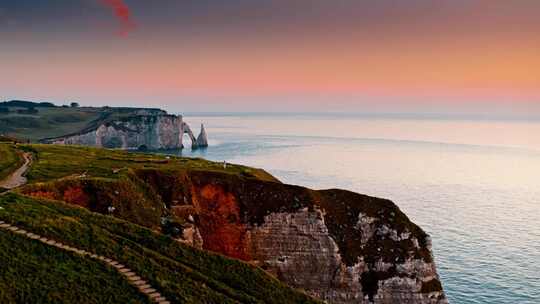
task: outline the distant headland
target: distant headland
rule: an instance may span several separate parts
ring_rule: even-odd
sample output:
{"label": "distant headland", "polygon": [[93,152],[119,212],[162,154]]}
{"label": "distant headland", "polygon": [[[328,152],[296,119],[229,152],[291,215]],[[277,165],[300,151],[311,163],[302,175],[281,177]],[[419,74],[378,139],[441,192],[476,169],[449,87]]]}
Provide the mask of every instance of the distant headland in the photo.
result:
{"label": "distant headland", "polygon": [[191,141],[192,150],[208,146],[207,134],[202,123],[200,133],[197,138],[181,115],[172,115],[161,109],[157,108],[113,107],[83,107],[74,101],[69,105],[58,106],[49,102],[36,102],[20,100],[13,100],[0,103],[0,134],[31,142],[54,144],[79,145],[113,148],[147,150],[161,150],[180,149],[184,148],[183,135],[187,133]]}

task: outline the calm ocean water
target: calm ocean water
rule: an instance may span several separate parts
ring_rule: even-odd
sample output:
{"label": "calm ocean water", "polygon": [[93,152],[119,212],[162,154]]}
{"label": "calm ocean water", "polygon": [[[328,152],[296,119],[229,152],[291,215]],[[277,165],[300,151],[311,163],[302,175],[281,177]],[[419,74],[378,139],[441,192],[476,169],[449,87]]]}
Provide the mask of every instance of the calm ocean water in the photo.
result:
{"label": "calm ocean water", "polygon": [[236,163],[264,168],[284,182],[316,188],[341,188],[393,200],[412,220],[423,228],[432,236],[435,257],[445,290],[451,303],[540,303],[540,121],[515,121],[463,120],[404,117],[381,117],[322,115],[284,115],[228,114],[224,115],[186,116],[186,120],[196,129],[201,121],[205,123],[211,146],[206,150],[192,151],[185,149],[182,155]]}

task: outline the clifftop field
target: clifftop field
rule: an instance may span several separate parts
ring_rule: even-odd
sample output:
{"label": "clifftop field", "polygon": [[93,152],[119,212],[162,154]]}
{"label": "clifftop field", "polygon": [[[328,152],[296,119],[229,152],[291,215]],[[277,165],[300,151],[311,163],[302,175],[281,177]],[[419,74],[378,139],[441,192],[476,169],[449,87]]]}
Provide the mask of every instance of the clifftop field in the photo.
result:
{"label": "clifftop field", "polygon": [[2,144],[2,138],[0,138],[0,180],[5,179],[8,175],[22,164],[22,159],[20,156],[20,152],[12,147],[11,145],[7,144]]}
{"label": "clifftop field", "polygon": [[[435,266],[429,236],[390,201],[337,189],[317,190],[282,183],[262,169],[196,159],[77,146],[3,143],[0,150],[4,155],[13,155],[12,160],[2,162],[6,175],[19,165],[21,155],[32,156],[31,165],[26,173],[27,183],[0,196],[0,221],[76,248],[105,256],[127,266],[173,303],[313,303],[319,299],[334,303],[372,303],[387,303],[405,298],[408,303],[442,304],[447,303]],[[97,266],[95,261],[73,257],[1,230],[0,237],[5,240],[4,254],[12,256],[9,267],[0,269],[0,287],[11,284],[17,292],[0,292],[0,302],[55,302],[62,298],[67,303],[79,293],[84,294],[80,303],[106,303],[129,297],[133,303],[143,303],[148,299],[133,294],[133,288],[104,265]],[[51,267],[81,281],[80,286],[67,290],[57,271],[46,281],[46,272],[28,256],[29,249],[44,256],[44,267]],[[32,267],[39,267],[36,281],[15,274],[29,272]],[[102,282],[115,283],[122,297]],[[32,289],[47,290],[40,293],[25,292]],[[83,281],[100,278],[86,285]],[[99,289],[99,295],[87,293]]]}
{"label": "clifftop field", "polygon": [[[23,228],[55,240],[60,240],[68,244],[116,259],[145,277],[154,286],[158,288],[169,300],[178,303],[316,303],[311,298],[287,287],[258,268],[214,254],[198,250],[136,225],[54,201],[28,198],[15,194],[8,194],[0,197],[0,218]],[[99,263],[41,245],[35,242],[0,230],[1,261],[7,261],[0,270],[0,303],[150,303],[111,269]]]}
{"label": "clifftop field", "polygon": [[[170,237],[153,231],[159,227],[161,214],[145,213],[159,205],[160,201],[149,202],[144,206],[134,204],[124,207],[140,209],[131,220],[144,223],[153,230],[114,217],[91,212],[76,205],[49,199],[46,194],[29,197],[17,192],[0,194],[0,220],[54,240],[115,259],[140,274],[173,303],[317,303],[314,299],[298,291],[293,290],[255,266],[185,245]],[[5,262],[0,269],[0,303],[151,303],[149,299],[138,293],[136,289],[110,267],[93,260],[60,250],[0,229],[0,259]],[[20,151],[32,152],[36,161],[28,175],[30,183],[27,190],[42,184],[35,181],[67,181],[77,185],[78,180],[92,180],[102,192],[107,191],[113,196],[121,187],[106,187],[110,183],[119,183],[128,178],[128,171],[137,168],[160,168],[166,170],[179,166],[188,168],[219,171],[218,165],[202,160],[169,160],[163,157],[78,147],[65,147],[41,145],[24,145],[16,147],[10,144],[0,144],[0,152],[15,155]],[[243,174],[271,178],[263,172],[233,165],[229,174]],[[119,208],[128,217],[134,214]],[[123,168],[117,173],[113,173],[114,168]],[[149,198],[157,199],[148,193]]]}
{"label": "clifftop field", "polygon": [[[32,142],[37,142],[42,139],[58,137],[63,135],[76,133],[96,126],[105,121],[125,116],[131,115],[135,112],[143,109],[135,108],[87,107],[71,106],[57,106],[51,103],[40,103],[28,101],[8,101],[6,102],[0,102],[0,135],[8,135],[24,141],[29,140]],[[159,113],[162,110],[156,109],[148,109]]]}

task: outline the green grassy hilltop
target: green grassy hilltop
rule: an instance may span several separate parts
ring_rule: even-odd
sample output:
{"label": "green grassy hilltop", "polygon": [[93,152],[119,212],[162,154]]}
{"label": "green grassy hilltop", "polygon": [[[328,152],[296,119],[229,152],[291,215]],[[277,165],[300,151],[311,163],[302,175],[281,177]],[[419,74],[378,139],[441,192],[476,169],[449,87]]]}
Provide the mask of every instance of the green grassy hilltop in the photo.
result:
{"label": "green grassy hilltop", "polygon": [[[171,216],[164,207],[165,203],[163,197],[141,180],[140,173],[149,170],[158,170],[164,174],[171,172],[203,171],[208,173],[215,172],[225,173],[232,176],[271,181],[277,181],[274,177],[262,170],[238,165],[228,165],[226,171],[221,164],[201,159],[185,158],[151,154],[135,153],[119,150],[111,150],[87,147],[31,144],[32,145],[18,145],[18,150],[32,153],[34,161],[27,174],[28,184],[20,189],[20,192],[34,196],[51,199],[60,200],[85,207],[95,212],[106,213],[107,207],[112,206],[116,208],[115,216],[149,228],[158,229],[162,228],[161,218]],[[161,186],[168,187],[168,183]],[[13,151],[15,146],[10,146]]]}
{"label": "green grassy hilltop", "polygon": [[[146,169],[173,170],[202,170],[212,172],[225,172],[220,164],[198,159],[189,159],[74,146],[28,145],[0,143],[1,163],[6,175],[19,166],[21,153],[32,153],[33,163],[27,175],[29,184],[16,190],[0,194],[0,220],[44,237],[118,261],[140,275],[172,303],[316,303],[309,296],[288,287],[259,268],[243,262],[191,247],[157,231],[161,229],[160,220],[165,214],[162,198],[143,184],[133,172]],[[52,247],[5,230],[0,230],[0,260],[4,261],[0,270],[0,303],[149,303],[148,299],[109,266],[100,262]],[[97,195],[88,199],[94,204],[104,198],[99,195],[108,195],[107,199],[118,205],[120,215],[110,216],[92,212],[92,206],[81,207],[66,203],[72,195],[79,199],[81,194],[73,189]],[[276,180],[262,170],[232,165],[227,168],[227,174],[253,179]]]}
{"label": "green grassy hilltop", "polygon": [[190,158],[131,152],[120,150],[101,149],[92,147],[34,144],[30,145],[19,145],[20,150],[28,151],[34,154],[36,160],[28,173],[29,183],[51,181],[57,179],[67,177],[74,174],[79,175],[84,173],[88,177],[115,179],[126,178],[131,170],[142,169],[179,170],[177,169],[211,171],[237,175],[265,180],[278,181],[272,176],[263,170],[239,165],[229,164],[225,170],[222,164],[198,158]]}
{"label": "green grassy hilltop", "polygon": [[23,161],[20,155],[20,151],[19,151],[9,144],[2,144],[0,140],[0,180],[5,178],[13,171],[21,165]]}
{"label": "green grassy hilltop", "polygon": [[[360,258],[369,268],[359,277],[363,294],[373,298],[380,292],[381,283],[404,275],[416,279],[417,285],[411,293],[444,298],[439,278],[400,268],[409,259],[435,273],[428,235],[416,225],[391,201],[338,189],[314,190],[299,186],[283,184],[262,169],[212,162],[207,160],[76,146],[0,143],[0,150],[12,160],[3,162],[7,173],[17,167],[17,156],[32,160],[26,175],[27,183],[0,195],[0,220],[40,236],[118,261],[146,280],[167,299],[175,303],[307,303],[315,301],[302,292],[290,288],[276,278],[294,287],[301,287],[314,296],[326,285],[314,291],[305,285],[295,285],[296,278],[315,275],[307,268],[290,270],[291,279],[282,276],[281,265],[272,265],[273,259],[279,260],[282,255],[291,256],[302,250],[280,251],[262,262],[253,254],[255,246],[266,246],[253,238],[251,233],[264,224],[268,215],[324,212],[324,223],[339,252],[343,265],[352,267]],[[51,276],[52,282],[46,281],[45,277],[30,281],[15,275],[20,267],[22,273],[31,268],[24,262],[32,260],[29,250],[45,254],[43,268],[35,275],[44,275],[52,267],[73,275],[81,270],[81,280],[95,276],[114,282],[119,278],[103,267],[97,268],[94,261],[77,264],[52,248],[46,249],[30,240],[3,235],[15,265],[0,270],[0,287],[12,284],[22,293],[0,293],[0,303],[56,302],[48,298],[54,294],[62,294],[62,282]],[[85,294],[81,303],[115,303],[114,295],[104,288],[99,301],[86,294],[88,285],[66,292],[66,300],[78,292]],[[394,234],[389,235],[377,233],[364,242],[358,228],[359,216]],[[269,234],[260,240],[271,242],[277,238],[304,237],[293,232],[283,236],[278,228],[276,235],[272,229]],[[381,271],[377,268],[380,261],[397,266]],[[38,294],[25,293],[32,288],[52,290]],[[129,285],[117,285],[128,296],[132,290]],[[315,250],[310,257],[316,265],[319,251]],[[328,271],[325,265],[318,265],[316,270]],[[20,169],[10,177],[19,177]]]}
{"label": "green grassy hilltop", "polygon": [[40,139],[60,136],[76,132],[84,128],[100,118],[103,112],[100,108],[66,108],[58,107],[36,108],[37,113],[19,113],[25,108],[17,107],[4,107],[4,109],[8,109],[9,113],[0,114],[0,134],[8,134],[22,140],[29,140],[35,143]]}
{"label": "green grassy hilltop", "polygon": [[[163,235],[125,221],[91,212],[59,202],[25,197],[17,194],[0,195],[0,219],[30,231],[67,244],[115,259],[143,276],[173,303],[316,303],[310,297],[289,288],[260,269],[242,262],[192,248]],[[78,303],[146,303],[145,299],[138,296],[135,289],[123,282],[119,275],[104,265],[54,249],[0,230],[0,255],[6,263],[0,269],[0,303],[70,303],[76,298]],[[70,277],[75,283],[67,282]]]}
{"label": "green grassy hilltop", "polygon": [[[0,102],[0,135],[8,135],[19,139],[25,141],[37,142],[42,139],[58,137],[64,135],[77,133],[83,130],[95,127],[104,122],[113,119],[129,116],[142,109],[138,108],[89,107],[69,106],[56,106],[51,103],[41,103],[26,101],[16,101]],[[144,109],[149,111],[158,112],[162,110],[156,109]]]}

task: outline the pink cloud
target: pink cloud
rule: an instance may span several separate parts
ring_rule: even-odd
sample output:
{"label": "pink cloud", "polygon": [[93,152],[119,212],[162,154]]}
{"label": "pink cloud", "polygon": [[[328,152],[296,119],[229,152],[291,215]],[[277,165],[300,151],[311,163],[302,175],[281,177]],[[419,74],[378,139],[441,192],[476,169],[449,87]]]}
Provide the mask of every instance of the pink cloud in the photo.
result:
{"label": "pink cloud", "polygon": [[102,3],[106,5],[112,9],[114,14],[118,19],[121,24],[120,36],[127,36],[130,31],[134,29],[135,24],[131,17],[131,13],[130,9],[123,0],[101,0]]}

